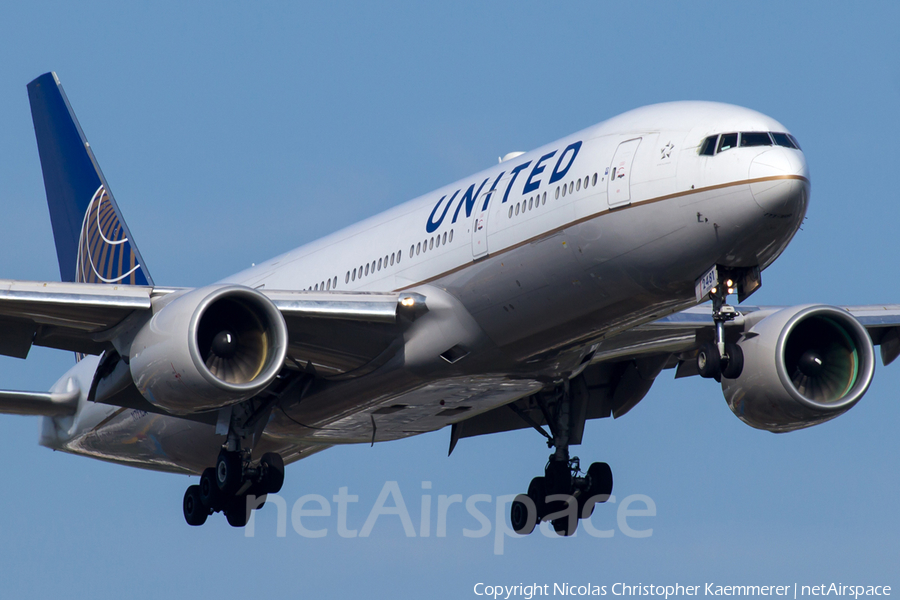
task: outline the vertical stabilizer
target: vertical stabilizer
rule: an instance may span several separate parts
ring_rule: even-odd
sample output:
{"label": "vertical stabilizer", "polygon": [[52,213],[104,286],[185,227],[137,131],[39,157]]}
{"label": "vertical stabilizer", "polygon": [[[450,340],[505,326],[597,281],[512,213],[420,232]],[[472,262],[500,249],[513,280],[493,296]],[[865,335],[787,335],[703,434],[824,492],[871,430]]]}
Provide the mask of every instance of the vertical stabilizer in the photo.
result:
{"label": "vertical stabilizer", "polygon": [[62,281],[74,282],[152,285],[152,280],[56,75],[52,72],[39,76],[27,86]]}

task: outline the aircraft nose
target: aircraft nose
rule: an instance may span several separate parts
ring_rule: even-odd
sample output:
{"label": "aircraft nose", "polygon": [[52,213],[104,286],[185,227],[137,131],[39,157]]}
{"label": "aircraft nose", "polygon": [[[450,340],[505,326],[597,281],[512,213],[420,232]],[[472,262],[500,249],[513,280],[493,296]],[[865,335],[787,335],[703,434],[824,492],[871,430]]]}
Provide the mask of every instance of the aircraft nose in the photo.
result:
{"label": "aircraft nose", "polygon": [[786,218],[801,213],[805,213],[810,187],[809,174],[804,155],[801,151],[778,147],[763,152],[752,161],[749,170],[750,187],[755,201],[767,215]]}

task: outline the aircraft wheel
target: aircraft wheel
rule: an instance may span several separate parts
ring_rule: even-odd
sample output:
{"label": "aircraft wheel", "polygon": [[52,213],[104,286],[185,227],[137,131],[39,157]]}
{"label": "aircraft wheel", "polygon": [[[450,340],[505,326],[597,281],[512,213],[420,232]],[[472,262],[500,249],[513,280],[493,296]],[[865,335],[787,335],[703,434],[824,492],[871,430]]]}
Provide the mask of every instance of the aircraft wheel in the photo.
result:
{"label": "aircraft wheel", "polygon": [[199,526],[205,523],[209,514],[209,510],[203,503],[200,496],[200,490],[198,485],[191,485],[186,490],[183,501],[183,511],[186,522],[192,526]]}
{"label": "aircraft wheel", "polygon": [[224,511],[227,521],[232,527],[245,527],[249,519],[249,512],[247,509],[246,494],[242,494],[233,498]]}
{"label": "aircraft wheel", "polygon": [[519,494],[511,504],[510,515],[510,519],[513,530],[518,534],[523,535],[528,535],[532,533],[538,520],[536,511],[529,511],[529,504],[534,505],[534,502],[526,495]]}
{"label": "aircraft wheel", "polygon": [[281,490],[284,480],[284,461],[280,454],[269,452],[264,454],[261,459],[260,464],[263,468],[264,472],[260,487],[263,494],[273,493],[277,493]]}
{"label": "aircraft wheel", "polygon": [[729,358],[726,365],[722,370],[722,377],[729,379],[736,379],[741,375],[744,363],[742,349],[736,344],[726,344],[726,352]]}
{"label": "aircraft wheel", "polygon": [[553,520],[552,524],[556,533],[561,536],[573,536],[577,528],[578,519],[570,519],[568,515],[557,519]]}
{"label": "aircraft wheel", "polygon": [[546,489],[544,477],[534,477],[529,485],[527,496],[532,499],[535,505],[536,515],[536,521],[539,522],[548,514],[546,504]]}
{"label": "aircraft wheel", "polygon": [[605,496],[606,498],[597,501],[605,502],[611,493],[613,488],[613,476],[610,466],[604,462],[598,462],[591,465],[588,470],[588,475],[591,482],[589,490],[590,496]]}
{"label": "aircraft wheel", "polygon": [[216,465],[216,482],[219,489],[224,496],[229,496],[235,493],[242,484],[242,460],[240,454],[236,452],[230,452],[222,450],[218,457]]}
{"label": "aircraft wheel", "polygon": [[697,366],[700,377],[717,379],[721,376],[721,358],[717,346],[711,343],[704,343],[699,349],[697,357]]}
{"label": "aircraft wheel", "polygon": [[216,478],[216,468],[209,467],[205,469],[200,479],[199,488],[200,497],[205,507],[214,512],[221,510],[223,506],[225,498],[218,486]]}

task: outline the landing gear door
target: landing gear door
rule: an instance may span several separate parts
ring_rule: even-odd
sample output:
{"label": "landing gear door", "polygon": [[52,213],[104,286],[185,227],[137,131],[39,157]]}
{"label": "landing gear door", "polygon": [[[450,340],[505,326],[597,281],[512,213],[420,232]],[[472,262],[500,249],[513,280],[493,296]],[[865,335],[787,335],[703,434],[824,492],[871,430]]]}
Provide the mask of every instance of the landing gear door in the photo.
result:
{"label": "landing gear door", "polygon": [[474,212],[472,224],[472,247],[473,259],[476,260],[485,257],[488,252],[487,224],[490,207],[485,208],[486,200],[491,193],[490,191],[483,194],[478,198]]}
{"label": "landing gear door", "polygon": [[633,161],[642,138],[637,138],[620,143],[616,150],[609,170],[607,182],[608,187],[607,194],[609,209],[630,204],[630,183]]}

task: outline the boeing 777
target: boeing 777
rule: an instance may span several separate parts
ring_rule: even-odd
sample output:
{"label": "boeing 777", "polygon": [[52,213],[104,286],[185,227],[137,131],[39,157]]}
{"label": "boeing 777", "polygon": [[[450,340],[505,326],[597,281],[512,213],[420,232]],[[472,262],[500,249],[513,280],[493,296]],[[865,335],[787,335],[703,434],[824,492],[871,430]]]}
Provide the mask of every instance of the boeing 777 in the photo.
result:
{"label": "boeing 777", "polygon": [[645,396],[662,370],[717,380],[733,414],[754,428],[785,433],[836,418],[860,400],[873,378],[876,343],[886,365],[900,355],[900,306],[736,307],[762,285],[762,273],[784,251],[804,219],[810,197],[810,178],[801,145],[781,123],[754,110],[712,102],[675,102],[638,108],[525,153],[511,153],[487,169],[210,285],[186,290],[155,284],[55,74],[47,72],[27,85],[62,282],[0,281],[0,354],[25,358],[33,344],[75,352],[77,361],[48,392],[0,391],[0,413],[43,415],[42,446],[141,468],[201,475],[183,496],[183,517],[192,526],[218,511],[237,527],[283,483],[285,465],[337,444],[385,442],[450,427],[450,451],[465,437],[534,427],[553,450],[546,467],[510,507],[512,526],[523,535],[544,519],[565,536],[613,491],[611,467],[598,461],[583,471],[569,448],[582,442],[586,420],[625,415]]}

